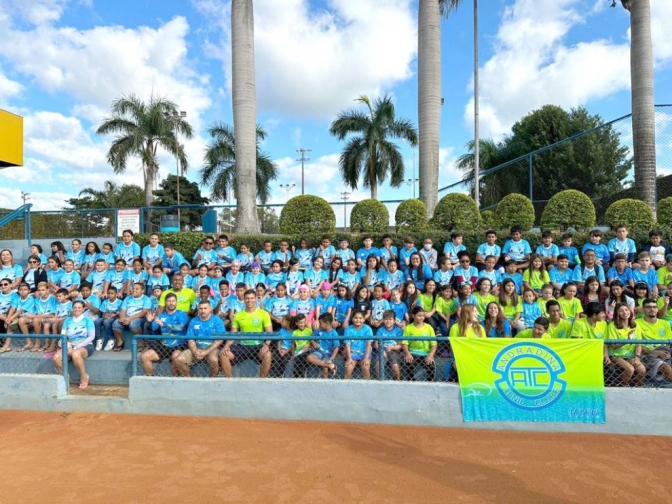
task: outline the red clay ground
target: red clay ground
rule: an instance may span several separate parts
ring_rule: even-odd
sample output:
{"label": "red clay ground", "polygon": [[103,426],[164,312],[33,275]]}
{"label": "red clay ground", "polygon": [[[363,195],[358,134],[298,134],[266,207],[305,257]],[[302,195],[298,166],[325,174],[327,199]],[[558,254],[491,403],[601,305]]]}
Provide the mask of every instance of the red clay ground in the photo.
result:
{"label": "red clay ground", "polygon": [[671,438],[599,435],[542,434],[330,423],[257,421],[210,418],[0,411],[0,503],[143,503],[347,503],[530,503],[539,504],[623,502],[672,502],[668,479],[672,473]]}

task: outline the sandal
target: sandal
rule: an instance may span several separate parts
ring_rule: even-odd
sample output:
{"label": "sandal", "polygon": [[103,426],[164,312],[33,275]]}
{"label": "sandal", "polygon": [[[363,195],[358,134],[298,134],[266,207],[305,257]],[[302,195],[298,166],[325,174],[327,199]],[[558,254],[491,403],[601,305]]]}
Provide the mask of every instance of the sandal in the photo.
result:
{"label": "sandal", "polygon": [[32,343],[29,347],[29,345],[25,345],[17,350],[19,352],[21,352],[30,351],[33,347]]}
{"label": "sandal", "polygon": [[123,342],[119,345],[120,344],[115,344],[114,348],[113,349],[114,352],[119,352],[123,350],[125,345],[125,342],[121,341]]}
{"label": "sandal", "polygon": [[0,354],[7,353],[7,352],[11,352],[11,347],[3,347],[5,348],[0,348]]}

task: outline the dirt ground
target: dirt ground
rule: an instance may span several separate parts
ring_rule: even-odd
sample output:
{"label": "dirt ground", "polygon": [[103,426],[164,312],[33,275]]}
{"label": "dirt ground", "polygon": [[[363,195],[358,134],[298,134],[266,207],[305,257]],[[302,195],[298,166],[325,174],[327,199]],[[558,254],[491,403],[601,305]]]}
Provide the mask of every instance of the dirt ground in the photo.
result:
{"label": "dirt ground", "polygon": [[256,421],[212,418],[0,411],[0,504],[32,503],[224,503],[235,502],[258,503],[511,503],[558,504],[563,503],[672,502],[669,483],[671,438],[575,434],[543,434],[333,423]]}

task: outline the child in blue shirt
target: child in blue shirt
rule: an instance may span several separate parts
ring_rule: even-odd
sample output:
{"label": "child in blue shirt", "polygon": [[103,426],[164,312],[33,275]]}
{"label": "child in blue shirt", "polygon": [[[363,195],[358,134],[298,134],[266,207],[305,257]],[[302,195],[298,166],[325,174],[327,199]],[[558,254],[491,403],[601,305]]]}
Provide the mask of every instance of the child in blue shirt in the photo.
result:
{"label": "child in blue shirt", "polygon": [[383,267],[386,268],[389,260],[398,258],[398,251],[397,247],[393,245],[392,239],[389,234],[384,234],[382,237],[382,242],[383,246],[379,248],[380,255],[382,262]]}
{"label": "child in blue shirt", "polygon": [[149,244],[142,249],[141,257],[143,264],[143,266],[149,274],[151,274],[155,265],[161,266],[162,259],[165,254],[164,247],[159,242],[159,235],[153,232],[149,237]]}
{"label": "child in blue shirt", "polygon": [[304,273],[300,269],[300,261],[296,256],[289,260],[289,269],[287,275],[287,281],[288,293],[292,298],[298,296],[298,289],[301,284],[303,284],[304,278]]}
{"label": "child in blue shirt", "polygon": [[104,259],[97,259],[94,264],[94,270],[89,273],[87,280],[91,285],[92,293],[100,298],[104,298],[105,285],[106,279],[107,281],[108,272],[106,268],[106,264]]}
{"label": "child in blue shirt", "polygon": [[239,262],[242,270],[247,270],[254,260],[254,256],[250,251],[248,246],[242,243],[240,247],[240,252],[236,258]]}
{"label": "child in blue shirt", "polygon": [[401,380],[401,371],[400,367],[401,359],[401,341],[403,338],[403,331],[395,322],[396,315],[393,310],[388,310],[383,313],[382,324],[376,331],[376,336],[383,339],[375,342],[374,347],[376,351],[373,358],[375,363],[376,373],[380,380],[380,363],[377,357],[382,350],[383,353],[383,360],[385,364],[390,366],[394,380]]}
{"label": "child in blue shirt", "polygon": [[225,269],[229,267],[231,263],[237,256],[236,250],[229,245],[229,239],[227,235],[223,234],[218,236],[218,245],[215,251],[217,259],[217,264],[221,266]]}
{"label": "child in blue shirt", "polygon": [[150,292],[157,286],[163,290],[167,290],[170,286],[170,281],[167,275],[163,271],[162,267],[159,265],[153,266],[152,276],[147,279],[147,291]]}
{"label": "child in blue shirt", "polygon": [[339,275],[339,284],[346,285],[350,292],[354,292],[355,289],[361,284],[362,280],[360,272],[357,269],[357,265],[355,259],[352,259],[348,261],[346,269],[342,271]]}
{"label": "child in blue shirt", "polygon": [[274,256],[274,252],[272,250],[272,243],[269,239],[263,242],[263,250],[258,252],[255,258],[255,262],[258,262],[264,274],[269,272]]}
{"label": "child in blue shirt", "polygon": [[443,251],[444,256],[448,258],[453,268],[457,266],[459,261],[458,256],[459,252],[466,251],[466,248],[463,244],[463,234],[460,232],[452,232],[450,238],[451,242],[446,242],[444,246]]}
{"label": "child in blue shirt", "polygon": [[343,334],[344,329],[347,325],[347,321],[349,320],[354,304],[351,298],[351,291],[343,284],[338,284],[336,297],[334,301],[334,316],[333,327],[337,330],[339,334]]}
{"label": "child in blue shirt", "polygon": [[350,246],[348,239],[341,239],[339,243],[340,248],[336,251],[335,256],[340,257],[344,266],[352,259],[356,259],[354,251],[349,248]]}
{"label": "child in blue shirt", "polygon": [[590,242],[585,244],[582,249],[582,256],[585,256],[586,250],[592,250],[595,252],[596,260],[596,264],[607,267],[610,261],[610,254],[607,246],[601,243],[602,233],[599,229],[595,229],[590,232]]}
{"label": "child in blue shirt", "polygon": [[522,298],[523,296],[521,321],[524,325],[526,329],[534,326],[534,321],[538,318],[543,316],[541,308],[536,301],[536,296],[533,290],[527,288],[523,293]]}
{"label": "child in blue shirt", "polygon": [[363,246],[357,251],[356,255],[356,259],[358,266],[362,267],[366,266],[366,262],[368,257],[372,254],[376,257],[381,258],[381,252],[377,248],[373,247],[373,240],[371,236],[365,236],[363,240]]}
{"label": "child in blue shirt", "polygon": [[542,243],[537,246],[535,253],[542,258],[547,271],[552,270],[556,263],[559,252],[558,246],[553,243],[553,234],[549,231],[543,231],[541,237]]}
{"label": "child in blue shirt", "polygon": [[495,230],[487,230],[485,236],[486,242],[479,245],[476,254],[474,265],[480,270],[485,267],[485,258],[488,256],[493,256],[496,260],[496,264],[499,263],[501,255],[501,247],[496,243],[497,237]]}
{"label": "child in blue shirt", "polygon": [[301,238],[299,244],[299,248],[293,247],[293,258],[298,259],[299,268],[303,270],[304,269],[312,267],[315,251],[309,246],[308,242],[305,238]]}
{"label": "child in blue shirt", "polygon": [[164,246],[164,253],[162,257],[162,263],[163,273],[170,276],[178,272],[183,264],[188,264],[188,262],[180,252],[176,251],[172,243],[166,243]]}
{"label": "child in blue shirt", "polygon": [[516,289],[516,293],[521,296],[523,283],[524,283],[522,274],[518,270],[516,263],[511,260],[509,260],[504,263],[505,272],[501,276],[500,280],[503,282],[504,279],[509,278],[514,282]]}
{"label": "child in blue shirt", "polygon": [[331,238],[327,235],[323,235],[320,246],[315,250],[314,258],[322,257],[323,261],[323,268],[329,268],[331,263],[332,258],[335,254],[335,249],[331,242]]}
{"label": "child in blue shirt", "polygon": [[328,282],[324,282],[321,286],[320,293],[315,301],[316,306],[315,317],[316,319],[313,326],[316,330],[319,326],[319,319],[321,315],[327,313],[332,314],[335,304],[336,299],[332,294],[332,285]]}
{"label": "child in blue shirt", "polygon": [[649,288],[649,291],[652,295],[654,299],[658,297],[658,275],[656,270],[651,264],[650,254],[647,252],[641,252],[638,256],[639,267],[632,270],[632,282],[636,283],[645,281]]}
{"label": "child in blue shirt", "polygon": [[408,324],[409,316],[408,307],[406,303],[402,301],[401,296],[401,289],[393,289],[391,292],[389,305],[395,316],[395,324],[402,329]]}
{"label": "child in blue shirt", "polygon": [[410,258],[413,253],[417,252],[417,248],[414,246],[415,240],[411,237],[407,237],[403,239],[404,246],[399,252],[399,269],[405,270],[410,264]]}
{"label": "child in blue shirt", "polygon": [[516,265],[517,270],[521,272],[529,268],[529,261],[532,251],[529,242],[522,238],[522,228],[518,226],[511,227],[511,237],[505,244],[502,250],[505,261],[512,260]]}
{"label": "child in blue shirt", "polygon": [[279,249],[273,253],[273,261],[281,261],[281,269],[286,270],[288,267],[289,260],[292,258],[292,254],[289,250],[289,244],[286,240],[282,240],[279,244]]}
{"label": "child in blue shirt", "polygon": [[84,265],[85,255],[84,251],[81,248],[81,240],[77,239],[73,239],[71,246],[72,246],[71,250],[66,253],[65,258],[73,261],[74,269],[76,271],[79,273]]}
{"label": "child in blue shirt", "polygon": [[613,262],[616,254],[626,254],[626,266],[631,267],[635,258],[636,250],[636,246],[634,240],[628,238],[628,228],[624,225],[620,225],[615,228],[616,237],[610,240],[607,245],[610,256],[610,261]]}
{"label": "child in blue shirt", "polygon": [[624,286],[634,286],[633,275],[633,270],[627,267],[627,258],[625,254],[619,254],[621,253],[615,255],[612,268],[611,266],[607,273],[607,282],[609,286],[614,280],[618,280],[622,282]]}
{"label": "child in blue shirt", "polygon": [[573,246],[573,235],[570,233],[564,233],[562,236],[562,246],[560,246],[558,252],[560,253],[557,255],[565,255],[568,259],[568,267],[572,269],[578,264],[580,264],[580,260],[579,253],[577,248]]}
{"label": "child in blue shirt", "polygon": [[96,329],[96,340],[95,347],[96,351],[109,351],[113,349],[115,343],[112,332],[112,326],[118,315],[121,308],[122,302],[118,297],[116,287],[110,286],[107,290],[107,297],[101,301],[99,310],[100,316],[93,322]]}
{"label": "child in blue shirt", "polygon": [[339,345],[338,334],[333,328],[333,316],[328,313],[324,313],[318,317],[318,328],[313,334],[313,339],[311,344],[313,348],[307,357],[307,362],[321,368],[323,378],[328,378],[329,374],[333,376],[336,374],[336,367],[334,361],[339,351]]}
{"label": "child in blue shirt", "polygon": [[124,259],[127,269],[132,268],[132,261],[137,258],[140,258],[141,254],[141,250],[139,245],[133,241],[134,233],[128,229],[122,232],[122,242],[118,244],[115,250],[115,257],[118,259]]}
{"label": "child in blue shirt", "polygon": [[272,264],[270,272],[266,276],[266,285],[272,295],[275,292],[279,284],[285,284],[285,289],[286,287],[287,277],[286,273],[282,271],[283,266],[283,262],[279,259],[275,259]]}

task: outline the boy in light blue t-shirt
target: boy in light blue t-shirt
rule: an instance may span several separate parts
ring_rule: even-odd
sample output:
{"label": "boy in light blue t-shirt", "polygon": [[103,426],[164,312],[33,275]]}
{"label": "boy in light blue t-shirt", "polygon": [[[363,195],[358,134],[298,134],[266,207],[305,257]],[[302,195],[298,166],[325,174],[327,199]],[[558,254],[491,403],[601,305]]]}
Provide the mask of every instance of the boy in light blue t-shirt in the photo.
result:
{"label": "boy in light blue t-shirt", "polygon": [[502,250],[505,262],[506,261],[512,260],[516,265],[516,269],[521,272],[525,270],[529,267],[529,261],[532,251],[529,242],[522,238],[522,228],[518,226],[511,227],[511,237],[505,244]]}

